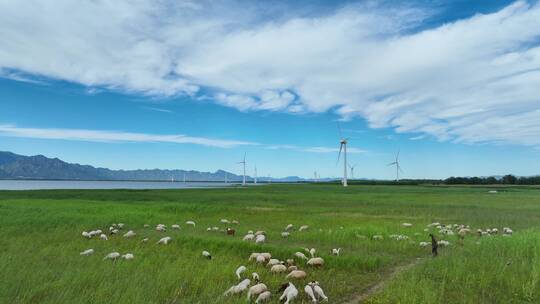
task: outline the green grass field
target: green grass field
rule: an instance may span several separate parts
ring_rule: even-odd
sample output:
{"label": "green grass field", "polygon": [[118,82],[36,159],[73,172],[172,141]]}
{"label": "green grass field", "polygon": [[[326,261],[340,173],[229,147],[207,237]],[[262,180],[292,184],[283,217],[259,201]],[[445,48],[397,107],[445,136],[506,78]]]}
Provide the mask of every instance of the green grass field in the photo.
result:
{"label": "green grass field", "polygon": [[[363,295],[374,285],[383,282],[380,289],[365,301],[372,303],[540,303],[540,189],[521,187],[499,188],[498,194],[489,194],[486,187],[354,186],[344,189],[338,185],[316,185],[269,185],[257,187],[223,189],[130,191],[126,190],[0,191],[0,303],[246,303],[246,295],[224,297],[223,292],[238,282],[234,272],[240,264],[249,267],[246,273],[257,272],[273,293],[271,303],[278,303],[277,287],[286,280],[284,274],[271,274],[268,269],[247,261],[251,252],[268,252],[282,260],[293,257],[294,252],[313,247],[326,263],[322,268],[314,269],[299,262],[299,267],[309,274],[305,281],[295,281],[300,294],[294,303],[309,303],[303,291],[305,282],[318,280],[332,303],[348,302]],[[419,241],[429,241],[426,225],[433,222],[470,225],[473,230],[509,226],[515,231],[512,237],[493,236],[480,238],[473,234],[460,243],[457,236],[444,236],[452,245],[440,249],[440,257],[430,258],[430,249],[418,246]],[[130,240],[119,235],[110,236],[108,241],[82,238],[81,232],[97,229],[107,230],[111,223],[126,224],[120,234],[133,229],[138,235]],[[222,218],[239,220],[240,225],[230,225],[238,231],[234,238],[223,233],[206,231],[207,227],[219,226]],[[249,229],[267,231],[267,241],[263,246],[240,240]],[[103,256],[113,251],[134,253],[135,260],[104,261]],[[293,231],[287,240],[279,236],[288,223],[310,226],[306,232]],[[158,224],[181,224],[181,231],[156,232],[154,228]],[[172,236],[172,242],[166,246],[155,244],[163,236]],[[389,238],[390,233],[410,236],[409,240],[399,241]],[[96,250],[92,256],[80,256],[79,252],[89,248]],[[207,260],[200,255],[203,250],[209,250],[215,258]],[[342,248],[342,256],[331,256],[331,248]],[[393,276],[393,271],[404,265],[413,265]],[[195,220],[196,228],[185,225],[186,220]],[[382,234],[385,240],[371,240],[375,234]],[[403,222],[413,223],[411,228],[401,227]],[[147,244],[140,241],[145,237],[151,239]]]}

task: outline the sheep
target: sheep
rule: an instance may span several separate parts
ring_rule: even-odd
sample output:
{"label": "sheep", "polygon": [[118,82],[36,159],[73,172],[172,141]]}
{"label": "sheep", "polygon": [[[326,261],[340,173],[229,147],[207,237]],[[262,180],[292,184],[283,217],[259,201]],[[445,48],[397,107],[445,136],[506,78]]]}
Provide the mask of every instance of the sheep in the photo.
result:
{"label": "sheep", "polygon": [[285,229],[285,231],[289,231],[289,230],[293,229],[294,225],[293,227],[293,224],[288,224]]}
{"label": "sheep", "polygon": [[254,233],[256,237],[257,236],[262,235],[266,235],[266,232],[261,230],[260,230],[258,231],[257,231]]}
{"label": "sheep", "polygon": [[294,270],[290,272],[286,277],[287,278],[299,279],[303,279],[307,277],[307,273],[301,270]]}
{"label": "sheep", "polygon": [[171,225],[171,229],[180,230],[180,225],[176,224],[172,224],[174,225]]}
{"label": "sheep", "polygon": [[314,257],[316,252],[315,248],[311,248],[309,251],[310,254],[312,258]]}
{"label": "sheep", "polygon": [[118,223],[117,225],[118,229],[122,229],[124,226],[124,224],[122,223]]}
{"label": "sheep", "polygon": [[258,274],[259,273],[254,272],[252,274],[252,278],[257,284],[260,280],[260,278]]}
{"label": "sheep", "polygon": [[212,231],[212,229],[213,228],[209,227],[205,230],[208,231]]}
{"label": "sheep", "polygon": [[381,235],[373,235],[372,238],[374,240],[382,240],[385,238]]}
{"label": "sheep", "polygon": [[257,235],[255,239],[255,243],[260,244],[264,243],[266,240],[266,236],[263,234],[259,235]]}
{"label": "sheep", "polygon": [[86,231],[83,231],[82,234],[83,237],[89,238],[93,237]]}
{"label": "sheep", "polygon": [[419,243],[420,247],[426,247],[430,244],[427,242],[423,242],[425,241]]}
{"label": "sheep", "polygon": [[266,260],[270,260],[272,257],[273,256],[269,253],[265,252],[264,253],[260,253],[260,255],[264,256]]}
{"label": "sheep", "polygon": [[449,242],[445,240],[439,240],[438,243],[438,245],[442,246],[446,246],[445,247],[450,245],[450,242]]}
{"label": "sheep", "polygon": [[165,232],[167,228],[166,227],[164,224],[158,224],[156,227],[156,231]]}
{"label": "sheep", "polygon": [[121,258],[127,260],[132,260],[134,257],[134,255],[130,253],[127,253],[123,255],[122,254]]}
{"label": "sheep", "polygon": [[409,228],[413,226],[413,224],[405,222],[406,223],[402,223],[402,226],[406,228]]}
{"label": "sheep", "polygon": [[144,223],[143,228],[148,228],[151,226],[149,224],[145,224]]}
{"label": "sheep", "polygon": [[295,270],[298,270],[298,267],[294,265],[290,265],[287,269],[288,272],[291,272]]}
{"label": "sheep", "polygon": [[307,265],[318,267],[323,266],[324,264],[324,260],[320,257],[314,257],[316,258],[312,258],[307,261]]}
{"label": "sheep", "polygon": [[282,232],[281,235],[284,239],[285,238],[289,237],[290,233],[285,231],[286,232]]}
{"label": "sheep", "polygon": [[111,231],[110,232],[111,235],[116,234],[118,234],[119,230],[118,229],[114,229]]}
{"label": "sheep", "polygon": [[122,236],[125,238],[130,238],[135,236],[137,234],[134,231],[130,230]]}
{"label": "sheep", "polygon": [[254,295],[256,296],[268,290],[267,286],[263,283],[259,283],[249,288],[247,295],[247,300],[249,301],[251,300],[251,296]]}
{"label": "sheep", "polygon": [[104,241],[108,240],[108,238],[105,234],[101,234],[100,237],[101,240],[106,240]]}
{"label": "sheep", "polygon": [[316,303],[317,301],[316,296],[315,298],[314,292],[312,287],[312,283],[307,283],[309,284],[304,287],[304,292],[306,293],[313,303]]}
{"label": "sheep", "polygon": [[234,285],[230,288],[224,293],[224,296],[226,296],[230,294],[238,294],[246,290],[250,283],[251,283],[249,279],[245,279],[236,285]]}
{"label": "sheep", "polygon": [[499,232],[497,228],[493,228],[492,231],[493,234],[498,234],[498,232]]}
{"label": "sheep", "polygon": [[120,253],[116,252],[112,252],[108,254],[103,258],[103,260],[112,259],[110,260],[115,260],[121,256]]}
{"label": "sheep", "polygon": [[333,249],[332,250],[332,255],[337,256],[341,255],[340,254],[341,248],[335,248]]}
{"label": "sheep", "polygon": [[219,221],[223,224],[229,224],[230,222],[230,221],[226,219],[222,219]]}
{"label": "sheep", "polygon": [[235,272],[235,273],[239,280],[240,278],[241,280],[241,274],[245,272],[247,269],[246,267],[242,265],[243,266],[238,267],[236,271]]}
{"label": "sheep", "polygon": [[243,237],[243,241],[250,241],[254,240],[255,236],[254,234],[248,234]]}
{"label": "sheep", "polygon": [[219,227],[214,226],[213,228],[212,226],[212,230],[215,231],[219,231]]}
{"label": "sheep", "polygon": [[266,262],[266,258],[264,256],[260,255],[259,254],[256,258],[256,263],[262,264]]}
{"label": "sheep", "polygon": [[234,236],[236,231],[234,230],[236,229],[228,228],[226,230],[227,235],[229,235]]}
{"label": "sheep", "polygon": [[304,225],[300,227],[298,231],[304,231],[308,229],[310,227],[308,225]]}
{"label": "sheep", "polygon": [[237,225],[239,224],[239,221],[237,220],[232,220],[232,224]]}
{"label": "sheep", "polygon": [[157,243],[157,244],[161,244],[166,245],[172,240],[172,238],[167,236],[168,237],[161,238]]}
{"label": "sheep", "polygon": [[270,270],[271,273],[282,273],[287,271],[287,267],[285,265],[281,264],[277,264],[273,266],[272,266]]}
{"label": "sheep", "polygon": [[287,259],[286,262],[288,266],[291,266],[295,264],[295,263],[294,259]]}
{"label": "sheep", "polygon": [[212,258],[211,254],[207,251],[202,251],[202,256],[208,259],[212,259]]}
{"label": "sheep", "polygon": [[88,249],[82,252],[80,252],[80,255],[85,256],[89,256],[93,254],[94,253],[94,249]]}
{"label": "sheep", "polygon": [[322,299],[322,301],[328,301],[328,297],[325,294],[323,290],[319,285],[319,282],[315,281],[314,280],[312,287],[313,285],[313,289],[316,295]]}
{"label": "sheep", "polygon": [[143,238],[141,242],[145,243],[149,241],[149,238]]}
{"label": "sheep", "polygon": [[280,260],[276,259],[270,259],[267,264],[267,266],[271,267],[272,266],[276,265],[280,263]]}
{"label": "sheep", "polygon": [[248,261],[251,261],[256,260],[257,256],[261,255],[259,254],[261,253],[252,253],[249,258]]}
{"label": "sheep", "polygon": [[295,286],[291,283],[289,282],[282,295],[279,299],[281,302],[284,298],[285,299],[287,300],[283,303],[285,304],[289,304],[293,299],[297,297],[298,293],[298,291]]}
{"label": "sheep", "polygon": [[503,230],[503,234],[508,235],[512,235],[513,231],[512,229],[508,227],[504,227]]}
{"label": "sheep", "polygon": [[185,222],[186,225],[190,225],[194,227],[196,226],[196,223],[194,221],[190,220]]}
{"label": "sheep", "polygon": [[255,302],[257,304],[268,301],[269,300],[271,296],[271,292],[267,290],[267,291],[262,292],[257,298]]}
{"label": "sheep", "polygon": [[301,259],[308,260],[307,256],[301,252],[297,252],[296,251],[295,256]]}

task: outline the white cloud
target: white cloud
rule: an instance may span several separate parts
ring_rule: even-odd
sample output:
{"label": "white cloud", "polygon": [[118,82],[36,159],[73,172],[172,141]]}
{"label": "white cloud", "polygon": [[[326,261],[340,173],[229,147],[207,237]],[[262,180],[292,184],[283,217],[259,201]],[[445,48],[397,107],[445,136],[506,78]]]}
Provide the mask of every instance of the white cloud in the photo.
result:
{"label": "white cloud", "polygon": [[315,16],[296,16],[294,11],[270,18],[259,9],[251,7],[239,13],[234,3],[221,2],[115,1],[87,1],[82,3],[65,0],[51,1],[0,1],[0,68],[72,81],[93,87],[103,87],[156,95],[197,94],[200,87],[209,88],[216,102],[244,111],[263,110],[298,113],[334,110],[346,119],[365,118],[372,128],[393,128],[397,131],[431,135],[441,140],[470,143],[490,142],[540,146],[540,3],[519,1],[495,13],[481,15],[423,30],[422,23],[430,13],[416,8],[401,7],[391,10],[373,5],[355,5]]}

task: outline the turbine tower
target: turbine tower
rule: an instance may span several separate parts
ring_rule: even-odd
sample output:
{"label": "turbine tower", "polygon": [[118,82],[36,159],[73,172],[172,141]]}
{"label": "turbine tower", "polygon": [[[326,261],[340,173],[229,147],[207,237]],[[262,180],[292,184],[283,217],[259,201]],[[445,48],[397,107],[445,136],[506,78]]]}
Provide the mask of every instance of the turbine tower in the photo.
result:
{"label": "turbine tower", "polygon": [[245,186],[246,184],[246,154],[245,152],[243,160],[237,163],[239,164],[243,164],[243,176],[242,185]]}
{"label": "turbine tower", "polygon": [[396,182],[399,182],[399,173],[400,171],[403,172],[399,163],[399,156],[400,152],[399,149],[396,155],[395,161],[389,164],[388,165],[388,166],[392,166],[395,165],[396,167]]}
{"label": "turbine tower", "polygon": [[349,166],[351,174],[351,178],[354,179],[354,170],[357,165],[357,163],[353,164],[355,165],[350,165],[349,163]]}
{"label": "turbine tower", "polygon": [[348,187],[347,180],[347,144],[348,138],[343,138],[342,134],[341,133],[341,129],[338,122],[338,127],[341,139],[340,140],[340,147],[338,156],[337,163],[339,163],[342,149],[343,151],[344,156],[343,171],[343,176],[342,183],[344,187]]}
{"label": "turbine tower", "polygon": [[257,184],[257,168],[255,165],[254,172],[254,184]]}

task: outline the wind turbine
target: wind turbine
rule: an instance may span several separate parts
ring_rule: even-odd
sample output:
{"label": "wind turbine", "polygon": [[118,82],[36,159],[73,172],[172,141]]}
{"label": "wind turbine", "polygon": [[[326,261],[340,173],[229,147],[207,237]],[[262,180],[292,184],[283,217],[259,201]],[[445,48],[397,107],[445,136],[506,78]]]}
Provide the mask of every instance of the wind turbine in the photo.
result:
{"label": "wind turbine", "polygon": [[342,149],[343,151],[344,156],[344,160],[343,169],[344,169],[343,174],[343,178],[342,182],[344,187],[348,187],[347,180],[347,144],[348,138],[343,138],[341,133],[341,129],[338,122],[338,127],[341,139],[340,140],[340,147],[338,156],[337,163],[339,163]]}
{"label": "wind turbine", "polygon": [[399,164],[399,156],[400,152],[399,149],[396,155],[395,161],[387,165],[390,166],[395,165],[396,167],[396,182],[399,182],[399,173],[400,171],[403,172],[400,165]]}
{"label": "wind turbine", "polygon": [[255,165],[254,172],[254,184],[257,184],[257,168]]}
{"label": "wind turbine", "polygon": [[225,183],[228,183],[227,174],[227,172],[225,172],[224,179],[225,179]]}
{"label": "wind turbine", "polygon": [[314,181],[317,182],[318,182],[318,175],[316,170],[314,173]]}
{"label": "wind turbine", "polygon": [[353,164],[355,165],[350,165],[349,163],[349,166],[351,174],[351,178],[354,179],[354,170],[357,165],[357,163]]}
{"label": "wind turbine", "polygon": [[245,152],[243,160],[237,163],[239,164],[243,164],[243,176],[242,185],[245,186],[246,184],[246,154]]}

